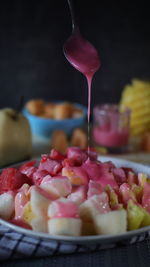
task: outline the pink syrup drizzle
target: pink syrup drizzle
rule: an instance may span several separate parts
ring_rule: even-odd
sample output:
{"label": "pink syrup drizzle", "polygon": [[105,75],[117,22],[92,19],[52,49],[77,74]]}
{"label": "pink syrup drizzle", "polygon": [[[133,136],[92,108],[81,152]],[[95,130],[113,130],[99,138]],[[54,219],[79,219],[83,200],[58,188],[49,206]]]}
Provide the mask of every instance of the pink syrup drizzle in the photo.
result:
{"label": "pink syrup drizzle", "polygon": [[91,86],[93,77],[95,73],[99,68],[101,64],[100,65],[100,61],[98,53],[94,46],[82,37],[80,33],[78,28],[73,31],[73,33],[66,42],[64,46],[64,52],[67,59],[74,68],[75,68],[82,73],[86,77],[88,86],[88,137],[88,154],[89,152],[90,132],[90,124],[91,104]]}

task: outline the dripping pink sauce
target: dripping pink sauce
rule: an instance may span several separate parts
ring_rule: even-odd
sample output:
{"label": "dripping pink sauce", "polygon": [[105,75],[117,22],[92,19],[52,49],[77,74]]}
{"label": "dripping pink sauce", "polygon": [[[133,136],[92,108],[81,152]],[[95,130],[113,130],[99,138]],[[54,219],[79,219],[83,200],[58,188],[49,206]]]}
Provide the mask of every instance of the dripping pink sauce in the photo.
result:
{"label": "dripping pink sauce", "polygon": [[[67,41],[64,47],[64,50],[66,57],[72,66],[82,73],[86,77],[88,86],[88,140],[89,138],[89,132],[90,128],[89,128],[91,109],[91,86],[93,77],[96,71],[99,69],[100,65],[100,61],[98,53],[94,46],[82,37],[79,31],[79,29],[76,29],[71,36]],[[88,146],[88,153],[89,151],[89,144]]]}

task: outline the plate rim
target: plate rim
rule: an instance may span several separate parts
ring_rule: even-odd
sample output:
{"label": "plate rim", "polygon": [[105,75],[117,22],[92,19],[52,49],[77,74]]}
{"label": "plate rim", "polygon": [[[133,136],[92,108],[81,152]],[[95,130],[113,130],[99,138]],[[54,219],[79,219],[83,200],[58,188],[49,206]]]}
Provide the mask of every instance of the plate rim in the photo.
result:
{"label": "plate rim", "polygon": [[134,230],[119,234],[115,235],[116,234],[110,235],[101,235],[81,236],[72,236],[54,235],[56,236],[51,235],[48,233],[37,232],[20,227],[12,224],[2,219],[0,219],[0,224],[7,227],[12,230],[21,234],[23,234],[34,238],[43,239],[49,241],[55,241],[68,243],[81,244],[87,244],[87,242],[91,244],[101,243],[105,244],[112,243],[114,242],[127,240],[133,237],[135,237],[139,236],[148,232],[150,235],[150,226],[144,227],[137,230]]}

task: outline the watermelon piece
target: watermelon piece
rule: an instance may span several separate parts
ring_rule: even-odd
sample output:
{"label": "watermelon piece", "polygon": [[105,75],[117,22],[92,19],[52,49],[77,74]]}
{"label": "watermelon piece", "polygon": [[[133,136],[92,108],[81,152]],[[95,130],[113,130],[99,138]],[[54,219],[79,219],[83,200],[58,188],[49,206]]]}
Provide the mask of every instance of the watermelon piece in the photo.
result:
{"label": "watermelon piece", "polygon": [[81,166],[80,162],[74,161],[73,159],[65,158],[63,162],[62,163],[63,167],[68,167]]}
{"label": "watermelon piece", "polygon": [[117,182],[119,186],[123,183],[125,183],[127,181],[127,177],[125,171],[121,168],[115,168],[111,170],[115,178],[115,179]]}
{"label": "watermelon piece", "polygon": [[38,185],[40,185],[43,180],[45,176],[49,175],[49,173],[47,171],[43,170],[38,170],[37,168],[36,172],[33,173],[33,177],[32,178],[33,184]]}
{"label": "watermelon piece", "polygon": [[90,147],[89,151],[85,150],[88,156],[89,159],[90,157],[90,160],[96,161],[98,156],[97,152],[96,152],[95,148],[92,148]]}
{"label": "watermelon piece", "polygon": [[0,176],[0,193],[7,192],[7,191],[11,191],[19,189],[22,185],[26,183],[27,184],[32,185],[32,181],[26,175],[22,173],[18,170],[15,168],[7,168],[3,170]]}
{"label": "watermelon piece", "polygon": [[84,164],[83,162],[82,168],[85,170],[89,177],[89,179],[91,179],[95,181],[101,185],[104,189],[108,184],[111,185],[111,187],[117,190],[118,189],[118,185],[114,177],[113,172],[112,174],[109,170],[109,164],[105,163],[98,162],[92,161],[89,158]]}
{"label": "watermelon piece", "polygon": [[36,172],[37,168],[35,167],[34,166],[36,162],[36,160],[32,160],[34,161],[30,161],[23,164],[19,169],[19,171],[27,176],[27,177],[32,179],[34,172]]}
{"label": "watermelon piece", "polygon": [[38,169],[40,171],[47,171],[49,175],[50,174],[52,176],[54,176],[58,174],[61,170],[63,166],[62,165],[61,161],[55,160],[51,159],[49,155],[42,155],[42,156]]}
{"label": "watermelon piece", "polygon": [[33,161],[29,161],[25,163],[22,165],[21,166],[19,169],[21,171],[22,171],[27,168],[33,167],[36,163],[36,160],[31,160]]}
{"label": "watermelon piece", "polygon": [[81,165],[81,164],[87,160],[88,156],[86,152],[87,151],[84,151],[77,147],[69,147],[67,150],[67,158],[72,160],[74,161],[74,165],[77,166]]}
{"label": "watermelon piece", "polygon": [[67,157],[66,156],[62,154],[58,151],[56,149],[52,149],[50,154],[50,158],[54,160],[63,160]]}
{"label": "watermelon piece", "polygon": [[9,223],[16,225],[20,227],[22,227],[29,230],[32,230],[32,227],[28,224],[22,220],[20,219],[13,219],[8,221],[11,222]]}

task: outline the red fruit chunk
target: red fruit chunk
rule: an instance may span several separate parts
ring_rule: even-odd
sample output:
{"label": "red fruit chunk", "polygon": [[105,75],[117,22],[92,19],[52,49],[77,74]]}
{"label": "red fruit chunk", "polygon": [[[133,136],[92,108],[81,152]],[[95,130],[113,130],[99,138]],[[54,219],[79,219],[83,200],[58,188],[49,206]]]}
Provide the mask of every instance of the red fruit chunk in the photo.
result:
{"label": "red fruit chunk", "polygon": [[62,161],[63,167],[68,167],[81,166],[80,162],[74,161],[73,159],[65,158],[63,162]]}
{"label": "red fruit chunk", "polygon": [[94,161],[97,159],[97,153],[93,150],[95,149],[91,149],[88,154],[88,151],[86,150],[81,150],[80,148],[76,147],[71,147],[67,149],[67,158],[65,158],[63,162],[63,166],[68,166],[66,167],[71,166],[71,167],[74,166],[81,166],[82,164],[83,163],[89,158]]}
{"label": "red fruit chunk", "polygon": [[108,185],[110,185],[114,190],[118,190],[118,186],[117,183],[114,178],[113,174],[108,172],[109,173],[106,173],[100,176],[100,178],[96,181],[104,188]]}
{"label": "red fruit chunk", "polygon": [[30,168],[26,167],[26,169],[24,168],[25,169],[21,171],[21,173],[26,175],[28,178],[32,179],[34,173],[36,172],[37,168],[33,167],[28,167]]}
{"label": "red fruit chunk", "polygon": [[125,172],[127,176],[128,172],[134,172],[132,168],[122,167],[121,167]]}
{"label": "red fruit chunk", "polygon": [[62,154],[58,151],[56,149],[52,149],[50,154],[50,158],[54,160],[63,160],[67,157],[66,156]]}
{"label": "red fruit chunk", "polygon": [[89,151],[85,150],[87,154],[90,159],[95,161],[96,159],[97,161],[97,156],[98,156],[96,151],[95,148],[92,148],[90,147]]}
{"label": "red fruit chunk", "polygon": [[90,179],[95,180],[99,179],[99,177],[105,173],[108,173],[109,172],[109,168],[107,164],[104,163],[91,161],[89,158],[85,163],[84,162],[82,167],[85,169],[88,174]]}
{"label": "red fruit chunk", "polygon": [[27,177],[32,179],[34,172],[36,172],[37,168],[35,167],[34,166],[36,162],[35,160],[31,161],[30,161],[22,165],[19,169],[19,171],[27,176]]}
{"label": "red fruit chunk", "polygon": [[45,176],[49,175],[49,173],[47,171],[43,170],[39,170],[37,169],[36,173],[35,171],[32,178],[33,184],[38,185],[40,185]]}
{"label": "red fruit chunk", "polygon": [[39,166],[38,170],[41,171],[47,171],[49,175],[50,174],[52,176],[54,176],[58,174],[62,168],[62,163],[59,161],[54,160],[50,159],[51,158],[47,155],[43,155],[40,163]]}
{"label": "red fruit chunk", "polygon": [[32,230],[32,227],[30,225],[23,221],[18,219],[13,219],[9,221],[9,222],[18,226],[21,227],[25,228],[29,230]]}
{"label": "red fruit chunk", "polygon": [[41,157],[41,163],[43,163],[47,161],[47,159],[51,158],[50,157],[50,155],[46,154],[42,154]]}
{"label": "red fruit chunk", "polygon": [[78,166],[80,165],[87,160],[88,156],[86,152],[77,147],[69,147],[67,150],[67,158],[72,160],[74,162],[74,166]]}
{"label": "red fruit chunk", "polygon": [[32,184],[31,180],[24,174],[23,174],[18,170],[14,168],[7,168],[3,170],[0,177],[0,193],[7,192],[7,191],[16,190],[20,188],[24,183],[26,183],[30,185]]}
{"label": "red fruit chunk", "polygon": [[114,174],[116,182],[117,180],[118,185],[122,185],[121,184],[126,182],[127,178],[125,172],[122,168],[116,168],[112,169],[112,171],[113,175]]}
{"label": "red fruit chunk", "polygon": [[83,167],[84,169],[87,173],[89,177],[89,179],[91,179],[95,181],[101,185],[103,189],[105,186],[109,184],[112,188],[117,189],[118,189],[118,185],[117,182],[116,182],[113,174],[109,172],[109,168],[108,164],[97,162],[91,161],[88,159],[84,164],[83,162]]}
{"label": "red fruit chunk", "polygon": [[110,161],[106,161],[108,162],[104,162],[103,164],[105,168],[106,168],[110,171],[115,168],[117,167]]}
{"label": "red fruit chunk", "polygon": [[22,171],[27,168],[32,167],[35,165],[36,161],[37,160],[34,160],[27,162],[22,165],[21,166],[19,169],[21,171]]}

